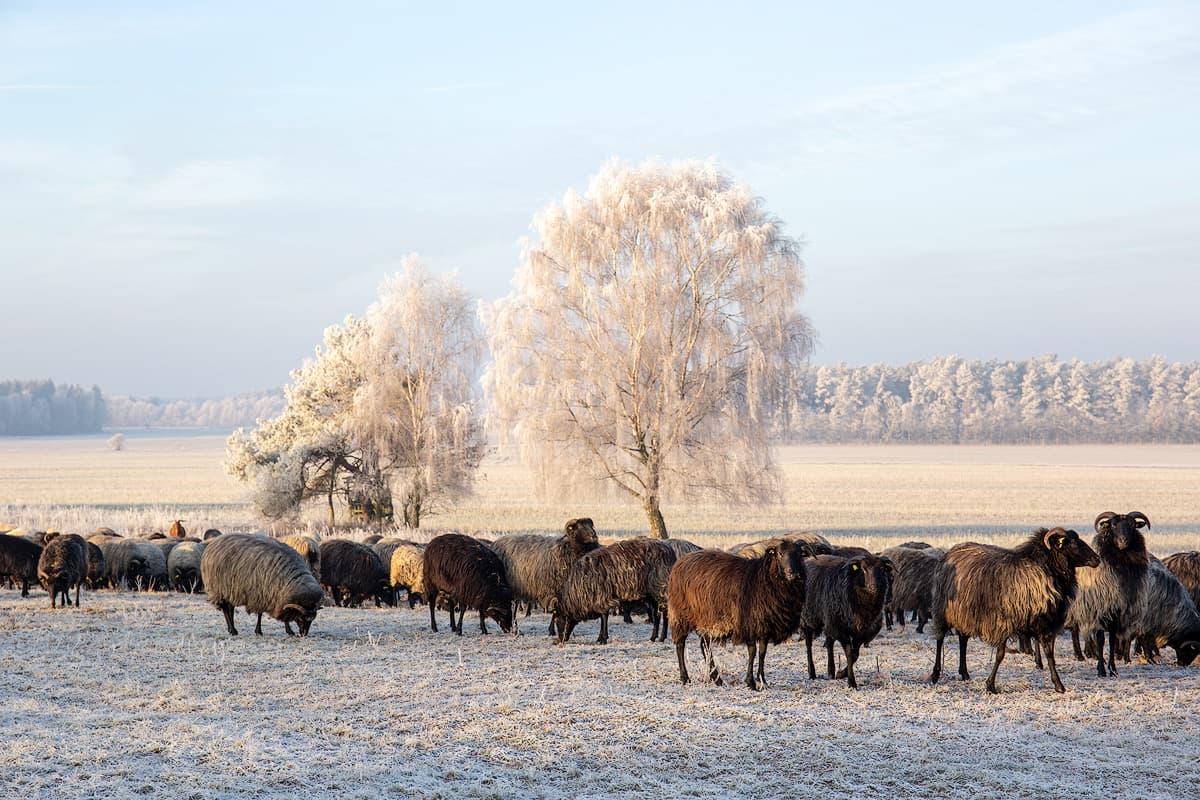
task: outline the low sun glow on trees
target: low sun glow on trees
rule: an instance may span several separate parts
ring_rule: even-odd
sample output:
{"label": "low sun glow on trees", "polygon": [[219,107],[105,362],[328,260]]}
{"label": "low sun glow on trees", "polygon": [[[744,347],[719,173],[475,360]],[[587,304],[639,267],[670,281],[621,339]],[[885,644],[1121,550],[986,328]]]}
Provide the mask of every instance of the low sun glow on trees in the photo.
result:
{"label": "low sun glow on trees", "polygon": [[547,491],[575,496],[602,483],[617,487],[643,504],[653,536],[668,535],[660,505],[668,498],[722,498],[735,503],[772,498],[778,486],[767,440],[769,405],[779,402],[789,373],[810,351],[813,331],[796,306],[803,289],[799,242],[788,237],[747,186],[734,181],[710,162],[648,163],[635,167],[613,162],[602,169],[582,196],[572,191],[535,217],[536,239],[528,244],[513,293],[483,310],[494,361],[484,378],[497,420],[512,430]]}
{"label": "low sun glow on trees", "polygon": [[466,493],[485,450],[485,439],[475,408],[473,389],[485,348],[471,298],[454,279],[433,277],[410,255],[400,273],[383,281],[379,299],[362,318],[348,317],[342,324],[328,328],[314,358],[292,373],[293,383],[285,389],[286,405],[280,416],[261,421],[253,431],[238,430],[229,439],[226,471],[253,487],[256,506],[267,516],[278,517],[296,512],[306,499],[323,498],[334,524],[337,498],[347,503],[358,491],[378,500],[390,496],[409,527],[419,527],[422,516]]}

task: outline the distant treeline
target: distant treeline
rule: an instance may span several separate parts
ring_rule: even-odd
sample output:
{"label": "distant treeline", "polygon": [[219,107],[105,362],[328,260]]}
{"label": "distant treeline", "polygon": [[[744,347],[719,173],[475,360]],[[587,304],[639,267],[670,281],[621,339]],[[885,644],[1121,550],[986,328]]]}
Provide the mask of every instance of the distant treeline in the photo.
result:
{"label": "distant treeline", "polygon": [[112,427],[167,427],[232,428],[253,426],[257,419],[278,416],[284,408],[284,397],[282,388],[245,393],[221,399],[195,400],[169,400],[116,396],[106,398],[108,413],[108,425]]}
{"label": "distant treeline", "polygon": [[1120,359],[1096,362],[1060,361],[1053,354],[1023,361],[967,360],[953,356],[899,366],[807,366],[797,372],[778,410],[777,430],[785,440],[832,442],[1012,443],[1132,443],[1137,442],[1200,443],[1200,363],[1169,362],[1157,356],[1145,361]]}
{"label": "distant treeline", "polygon": [[0,434],[13,436],[93,433],[100,431],[105,421],[105,401],[99,389],[94,386],[90,389],[75,385],[57,385],[51,380],[13,381],[0,381]]}

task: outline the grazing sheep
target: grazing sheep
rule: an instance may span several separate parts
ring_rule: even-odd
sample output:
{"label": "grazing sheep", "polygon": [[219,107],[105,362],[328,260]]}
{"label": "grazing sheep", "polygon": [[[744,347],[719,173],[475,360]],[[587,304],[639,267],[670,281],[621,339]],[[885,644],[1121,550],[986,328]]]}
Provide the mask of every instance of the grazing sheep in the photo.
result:
{"label": "grazing sheep", "polygon": [[1186,588],[1176,575],[1161,561],[1151,556],[1146,582],[1132,615],[1129,631],[1131,638],[1138,638],[1144,642],[1143,651],[1149,661],[1161,642],[1175,649],[1179,666],[1189,666],[1200,652],[1200,613]]}
{"label": "grazing sheep", "polygon": [[677,559],[689,553],[703,549],[698,545],[688,540],[676,538],[670,538],[657,540],[671,548]]}
{"label": "grazing sheep", "polygon": [[[408,540],[396,537],[385,537],[372,544],[372,548],[380,558],[381,563],[386,571],[390,571],[391,558],[396,548],[402,544],[411,542]],[[393,605],[396,605],[398,601],[398,594],[393,586]]]}
{"label": "grazing sheep", "polygon": [[22,597],[29,597],[29,585],[38,580],[38,563],[44,548],[22,536],[0,535],[0,576],[7,576],[10,582],[15,582],[20,585]]}
{"label": "grazing sheep", "polygon": [[934,575],[945,552],[937,548],[913,548],[905,545],[885,549],[881,555],[889,559],[894,568],[891,594],[885,609],[885,622],[890,630],[891,618],[895,618],[901,629],[905,627],[905,613],[912,610],[918,623],[916,633],[923,633],[925,624],[931,616]]}
{"label": "grazing sheep", "polygon": [[399,545],[393,550],[390,562],[390,581],[393,591],[397,594],[402,589],[406,591],[410,609],[414,607],[417,601],[424,598],[425,592],[423,577],[423,557],[425,546],[410,542],[406,542]]}
{"label": "grazing sheep", "polygon": [[321,582],[337,606],[359,607],[366,598],[373,598],[377,608],[382,604],[395,605],[388,572],[372,546],[343,539],[323,540],[319,546],[321,566]]}
{"label": "grazing sheep", "polygon": [[[722,682],[711,651],[714,641],[730,641],[747,646],[749,659],[745,679],[747,687],[757,690],[765,686],[764,662],[768,643],[779,645],[798,630],[805,599],[806,572],[803,559],[812,554],[807,542],[786,540],[770,547],[759,557],[750,559],[717,550],[702,550],[680,557],[672,570],[668,582],[668,605],[681,683],[690,682],[685,663],[686,639],[693,630],[697,632],[708,669],[709,679],[719,686]],[[754,670],[756,648],[758,657],[757,680]]]}
{"label": "grazing sheep", "polygon": [[204,533],[202,539],[204,542],[222,535],[222,533],[219,529],[213,529],[207,529]]}
{"label": "grazing sheep", "polygon": [[96,527],[88,536],[89,540],[93,536],[99,535],[113,537],[119,536],[119,534],[112,529],[107,527]]}
{"label": "grazing sheep", "polygon": [[102,549],[88,540],[86,543],[88,556],[86,582],[91,590],[98,590],[107,584],[107,574],[106,565]]}
{"label": "grazing sheep", "polygon": [[290,547],[267,537],[248,534],[228,534],[217,538],[205,547],[201,560],[201,579],[206,589],[209,601],[224,613],[229,635],[238,636],[233,620],[234,608],[244,606],[248,614],[257,614],[255,633],[262,636],[261,621],[264,613],[282,622],[288,635],[294,635],[290,623],[297,623],[299,635],[306,636],[323,600],[324,592],[302,557]]}
{"label": "grazing sheep", "polygon": [[[1123,515],[1105,511],[1096,518],[1094,525],[1096,532],[1091,544],[1101,560],[1096,567],[1079,570],[1077,596],[1069,611],[1066,624],[1089,639],[1096,647],[1098,676],[1116,675],[1115,652],[1118,638],[1125,636],[1146,581],[1149,563],[1149,556],[1141,529],[1151,524],[1142,512],[1133,511]],[[1108,671],[1104,662],[1104,632],[1109,634]],[[1076,638],[1075,657],[1084,660]]]}
{"label": "grazing sheep", "polygon": [[936,639],[935,663],[929,681],[936,684],[941,674],[944,639],[952,627],[959,637],[959,676],[964,680],[969,679],[966,663],[966,647],[970,636],[979,636],[995,648],[995,660],[986,685],[988,692],[997,693],[995,679],[1010,637],[1024,634],[1036,638],[1045,653],[1056,693],[1065,691],[1057,670],[1053,649],[1055,638],[1062,629],[1076,592],[1078,569],[1099,565],[1099,557],[1074,531],[1056,528],[1037,530],[1028,540],[1011,549],[984,544],[962,543],[949,549],[936,573],[933,597],[933,634]]}
{"label": "grazing sheep", "polygon": [[813,532],[796,532],[746,543],[742,543],[729,548],[728,552],[746,558],[758,558],[771,548],[776,547],[783,541],[801,542],[807,545],[810,552],[814,555],[831,554],[834,550],[834,546],[821,534]]}
{"label": "grazing sheep", "polygon": [[815,679],[815,668],[812,655],[813,637],[824,632],[829,678],[835,678],[833,645],[835,641],[842,646],[847,662],[845,672],[849,688],[858,688],[853,668],[858,659],[860,648],[870,643],[882,628],[883,609],[891,578],[891,562],[869,553],[865,555],[855,553],[850,557],[835,555],[820,555],[806,562],[806,594],[800,625],[804,633],[810,679]]}
{"label": "grazing sheep", "polygon": [[300,554],[304,559],[313,575],[320,581],[321,575],[320,545],[317,539],[303,534],[280,537],[278,541],[290,547]]}
{"label": "grazing sheep", "polygon": [[87,544],[83,538],[75,534],[55,535],[48,540],[38,562],[38,576],[40,584],[51,594],[51,608],[56,608],[56,598],[61,592],[64,607],[71,605],[70,591],[73,587],[75,591],[75,606],[79,607],[80,587],[88,573]]}
{"label": "grazing sheep", "polygon": [[382,535],[376,534],[365,536],[361,543],[370,546],[372,546],[383,539]]}
{"label": "grazing sheep", "polygon": [[[576,559],[599,546],[592,518],[578,518],[567,521],[562,535],[554,538],[533,534],[518,534],[501,537],[490,545],[504,565],[508,582],[518,603],[536,604],[544,609],[548,609]],[[549,635],[555,635],[554,624],[550,623]]]}
{"label": "grazing sheep", "polygon": [[171,584],[176,591],[194,593],[203,590],[203,583],[201,575],[201,561],[206,545],[202,542],[183,541],[170,551],[168,558],[168,572]]}
{"label": "grazing sheep", "polygon": [[1194,603],[1200,608],[1200,551],[1186,551],[1173,554],[1163,559],[1163,563],[1180,581],[1190,595]]}
{"label": "grazing sheep", "polygon": [[551,604],[552,619],[558,635],[557,641],[560,645],[568,641],[578,622],[599,617],[601,621],[598,644],[608,643],[608,616],[619,608],[621,602],[643,601],[647,605],[653,626],[651,641],[658,640],[661,620],[661,640],[665,642],[667,633],[667,582],[676,559],[675,551],[661,540],[646,538],[633,538],[589,551],[575,561]]}
{"label": "grazing sheep", "polygon": [[[513,615],[513,591],[507,580],[505,567],[497,553],[481,541],[461,534],[440,534],[429,542],[423,555],[423,574],[432,632],[437,632],[436,613],[439,595],[445,595],[448,607],[452,632],[462,636],[463,617],[467,608],[474,608],[479,611],[481,633],[488,634],[485,617],[492,617],[506,633],[512,629]],[[458,621],[453,618],[456,604],[460,609]]]}
{"label": "grazing sheep", "polygon": [[109,585],[136,590],[150,590],[167,587],[169,583],[166,561],[162,550],[154,542],[138,539],[92,536],[91,541],[99,546],[103,552]]}

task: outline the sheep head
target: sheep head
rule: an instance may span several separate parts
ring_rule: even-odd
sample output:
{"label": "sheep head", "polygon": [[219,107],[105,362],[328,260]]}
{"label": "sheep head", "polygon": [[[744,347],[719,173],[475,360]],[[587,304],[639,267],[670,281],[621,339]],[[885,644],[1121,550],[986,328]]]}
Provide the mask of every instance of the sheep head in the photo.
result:
{"label": "sheep head", "polygon": [[1100,563],[1100,559],[1096,552],[1072,530],[1056,527],[1046,532],[1043,537],[1043,544],[1050,553],[1065,556],[1069,564],[1073,567],[1097,567]]}

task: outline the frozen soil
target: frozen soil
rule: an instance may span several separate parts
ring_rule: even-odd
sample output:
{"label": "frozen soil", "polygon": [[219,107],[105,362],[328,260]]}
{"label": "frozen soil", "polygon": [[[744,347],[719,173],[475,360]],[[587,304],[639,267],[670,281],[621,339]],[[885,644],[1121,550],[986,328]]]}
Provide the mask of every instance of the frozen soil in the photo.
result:
{"label": "frozen soil", "polygon": [[7,797],[125,798],[436,797],[826,797],[866,791],[865,797],[1200,797],[1200,668],[1133,663],[1108,680],[1097,677],[1093,665],[1073,661],[1066,637],[1056,648],[1067,694],[1055,695],[1027,656],[1009,655],[1000,670],[998,697],[983,692],[992,651],[973,641],[969,652],[972,681],[959,682],[953,645],[943,683],[927,685],[934,644],[913,630],[884,632],[859,660],[857,692],[836,681],[807,679],[803,643],[788,643],[767,653],[768,689],[756,693],[743,686],[744,647],[716,648],[728,686],[707,685],[694,637],[688,645],[691,685],[680,686],[672,646],[648,641],[649,625],[614,623],[612,645],[594,645],[597,623],[584,623],[565,648],[549,643],[544,614],[521,620],[522,636],[482,635],[468,613],[465,636],[429,630],[427,609],[322,609],[308,639],[288,638],[279,623],[264,618],[265,637],[253,636],[253,618],[238,613],[239,637],[227,635],[221,615],[200,596],[85,591],[82,609],[51,610],[42,591],[25,600],[7,589],[0,592],[0,772]]}

